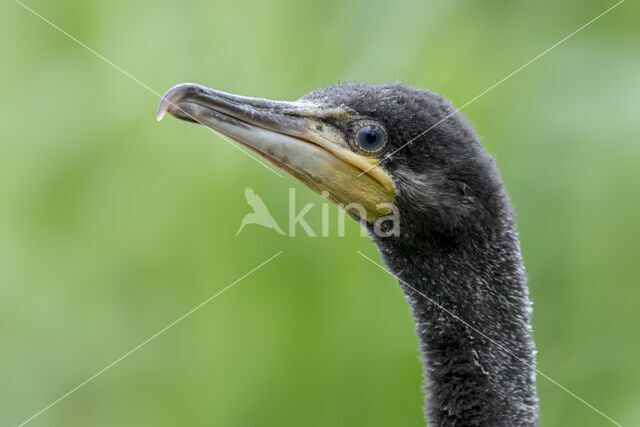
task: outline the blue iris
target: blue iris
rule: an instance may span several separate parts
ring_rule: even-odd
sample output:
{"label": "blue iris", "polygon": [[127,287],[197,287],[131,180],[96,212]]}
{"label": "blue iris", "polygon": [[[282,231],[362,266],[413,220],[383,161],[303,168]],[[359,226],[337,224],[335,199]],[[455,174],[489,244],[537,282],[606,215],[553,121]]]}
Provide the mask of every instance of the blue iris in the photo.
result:
{"label": "blue iris", "polygon": [[372,153],[380,151],[386,145],[386,136],[384,131],[379,126],[373,125],[367,125],[358,130],[355,136],[355,140],[360,149],[366,152]]}

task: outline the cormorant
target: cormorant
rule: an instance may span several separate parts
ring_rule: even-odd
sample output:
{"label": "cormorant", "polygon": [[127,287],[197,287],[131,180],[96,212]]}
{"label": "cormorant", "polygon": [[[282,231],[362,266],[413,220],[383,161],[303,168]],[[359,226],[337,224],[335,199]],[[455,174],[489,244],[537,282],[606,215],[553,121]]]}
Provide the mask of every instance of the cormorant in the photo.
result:
{"label": "cormorant", "polygon": [[[535,351],[530,324],[531,309],[513,211],[492,156],[485,152],[469,123],[442,96],[396,83],[380,85],[344,83],[313,92],[292,103],[232,95],[195,84],[178,84],[165,94],[158,108],[158,120],[167,112],[178,118],[203,124],[237,141],[343,207],[369,231],[389,271],[399,280],[417,325],[427,387],[425,415],[431,426],[536,426],[539,410],[535,382]],[[398,214],[397,232],[388,232],[388,228],[375,229],[374,225],[392,213],[391,203]]]}

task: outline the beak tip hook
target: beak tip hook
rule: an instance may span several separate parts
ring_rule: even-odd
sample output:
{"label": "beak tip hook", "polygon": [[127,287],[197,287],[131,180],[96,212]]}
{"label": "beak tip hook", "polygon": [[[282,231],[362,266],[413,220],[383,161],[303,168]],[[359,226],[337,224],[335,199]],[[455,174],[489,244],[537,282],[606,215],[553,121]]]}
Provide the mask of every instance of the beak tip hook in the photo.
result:
{"label": "beak tip hook", "polygon": [[165,99],[164,100],[164,96],[158,107],[156,115],[157,122],[161,121],[167,111],[169,106]]}

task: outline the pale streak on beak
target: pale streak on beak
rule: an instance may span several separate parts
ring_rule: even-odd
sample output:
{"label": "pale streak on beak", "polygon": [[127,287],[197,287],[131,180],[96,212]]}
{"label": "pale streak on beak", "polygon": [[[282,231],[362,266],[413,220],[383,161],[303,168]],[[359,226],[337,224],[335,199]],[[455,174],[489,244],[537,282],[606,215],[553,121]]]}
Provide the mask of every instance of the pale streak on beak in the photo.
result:
{"label": "pale streak on beak", "polygon": [[390,176],[372,159],[353,152],[342,133],[327,123],[323,122],[323,117],[349,114],[345,110],[308,103],[275,101],[228,94],[199,85],[186,83],[175,86],[164,95],[157,109],[157,119],[161,120],[167,112],[177,118],[205,125],[242,144],[295,177],[317,193],[326,195],[342,207],[349,204],[358,204],[364,208],[364,213],[347,208],[351,212],[370,222],[389,213],[394,199],[394,188]]}

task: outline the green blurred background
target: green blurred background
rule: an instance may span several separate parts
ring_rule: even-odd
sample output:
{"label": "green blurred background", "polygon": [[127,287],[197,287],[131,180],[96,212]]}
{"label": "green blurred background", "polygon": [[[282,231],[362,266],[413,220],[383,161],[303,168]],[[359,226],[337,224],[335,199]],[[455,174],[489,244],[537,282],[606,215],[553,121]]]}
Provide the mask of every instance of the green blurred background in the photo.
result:
{"label": "green blurred background", "polygon": [[[322,200],[289,177],[278,178],[204,128],[170,119],[155,123],[156,96],[10,0],[0,4],[0,122],[0,425],[17,425],[281,249],[283,254],[31,422],[33,426],[198,425],[227,426],[422,426],[421,370],[411,318],[397,282],[356,254],[356,248],[379,260],[376,249],[350,220],[344,237],[337,237],[337,208],[330,207],[331,237],[283,236],[253,225],[234,237],[241,219],[249,210],[242,191],[250,185],[284,227],[287,219],[289,186],[298,189],[297,204],[315,203],[307,222],[319,230]],[[490,152],[495,154],[516,209],[532,296],[539,369],[623,425],[640,425],[639,327],[640,223],[639,160],[640,34],[638,5],[629,0],[464,110]],[[532,2],[470,1],[390,2],[342,1],[306,2],[293,1],[59,1],[29,0],[26,4],[158,92],[188,80],[239,94],[291,100],[322,86],[345,80],[398,81],[444,94],[459,106],[614,4],[608,1]],[[608,421],[546,379],[538,377],[542,426],[610,425]]]}

